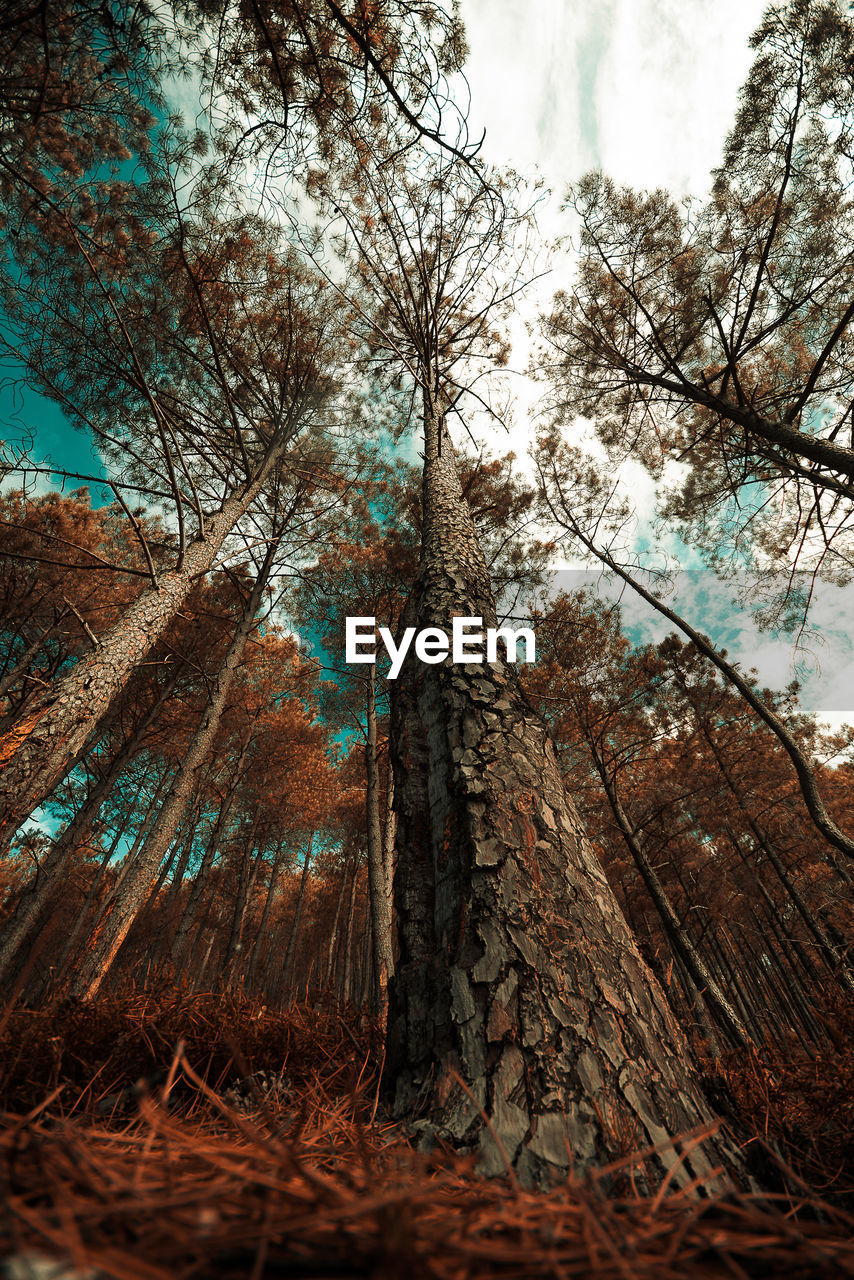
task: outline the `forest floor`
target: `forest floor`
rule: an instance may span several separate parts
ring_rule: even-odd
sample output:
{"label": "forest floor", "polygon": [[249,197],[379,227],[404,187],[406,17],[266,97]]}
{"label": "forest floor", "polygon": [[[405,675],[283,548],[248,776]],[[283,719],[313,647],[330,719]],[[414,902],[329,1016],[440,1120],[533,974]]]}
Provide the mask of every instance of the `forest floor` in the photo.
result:
{"label": "forest floor", "polygon": [[714,1199],[687,1195],[666,1184],[653,1196],[641,1194],[633,1178],[639,1161],[630,1154],[604,1176],[571,1178],[547,1193],[524,1190],[512,1178],[482,1179],[469,1158],[441,1149],[419,1153],[400,1126],[384,1120],[378,1090],[383,1055],[376,1029],[359,1011],[320,1001],[275,1013],[237,996],[194,995],[166,988],[42,1011],[10,1010],[0,1014],[0,1250],[10,1280],[39,1277],[133,1280],[243,1280],[372,1277],[376,1280],[476,1280],[481,1277],[629,1280],[688,1280],[716,1277],[854,1277],[854,1038],[837,1023],[835,1055],[820,1059],[803,1051],[734,1057],[705,1064],[714,1093],[729,1088],[732,1131],[755,1153],[769,1192]]}

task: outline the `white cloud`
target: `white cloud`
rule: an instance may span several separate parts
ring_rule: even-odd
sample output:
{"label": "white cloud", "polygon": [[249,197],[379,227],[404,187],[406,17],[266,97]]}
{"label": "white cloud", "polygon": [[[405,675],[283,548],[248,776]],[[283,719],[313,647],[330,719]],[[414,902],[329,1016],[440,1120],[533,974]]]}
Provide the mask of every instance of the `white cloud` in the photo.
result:
{"label": "white cloud", "polygon": [[[471,87],[471,134],[487,129],[484,157],[526,173],[537,167],[556,194],[540,222],[546,235],[567,227],[556,212],[567,186],[597,166],[621,183],[648,189],[665,187],[677,198],[706,193],[711,169],[720,162],[724,140],[734,121],[738,95],[753,55],[747,43],[766,6],[766,0],[564,0],[461,0],[471,51],[466,73]],[[854,711],[844,711],[854,697],[854,591],[849,605],[846,593],[820,592],[810,616],[825,642],[795,652],[792,637],[761,634],[717,592],[711,575],[703,575],[701,601],[676,601],[690,619],[713,634],[745,668],[758,667],[761,683],[780,688],[797,675],[803,680],[802,704],[830,723],[854,719]],[[520,298],[513,364],[518,369],[527,359],[521,319],[532,319],[554,289],[571,283],[573,263],[565,253],[544,285]],[[518,421],[510,443],[522,460],[532,435],[532,417],[540,389],[529,380],[517,379]],[[638,538],[648,538],[655,497],[653,485],[642,468],[632,465],[624,473],[638,511]],[[658,638],[673,628],[662,619],[641,621],[626,595],[623,599],[645,638]],[[487,423],[480,426],[494,449],[509,447]],[[572,567],[572,555],[555,563],[556,571]],[[672,538],[664,540],[670,551],[680,551]]]}
{"label": "white cloud", "polygon": [[[649,187],[666,186],[680,196],[691,188],[701,195],[734,115],[738,89],[749,65],[748,37],[765,7],[761,0],[721,0],[713,6],[703,0],[503,0],[461,0],[471,51],[466,70],[471,92],[470,129],[474,138],[486,127],[483,155],[491,162],[511,165],[522,173],[541,172],[555,193],[538,217],[542,234],[551,238],[570,225],[558,208],[568,185],[592,167],[602,167],[620,181]],[[518,298],[519,322],[513,326],[514,354],[511,364],[517,371],[529,362],[529,344],[522,321],[533,320],[557,288],[571,286],[573,261],[566,252],[553,258],[551,275]],[[512,447],[523,464],[533,434],[533,415],[542,390],[527,378],[516,378],[512,389],[517,398],[516,425],[508,441],[487,421],[479,428],[494,450]],[[644,525],[651,511],[652,487],[644,483]]]}
{"label": "white cloud", "polygon": [[738,91],[753,58],[747,42],[766,5],[756,0],[724,0],[711,6],[707,0],[612,0],[609,37],[598,66],[596,88],[599,162],[616,180],[640,187],[664,186],[677,195],[704,192],[710,168],[719,162],[722,143],[733,121]]}
{"label": "white cloud", "polygon": [[472,93],[472,133],[487,127],[486,154],[492,160],[512,164],[523,172],[535,164],[559,190],[591,167],[600,166],[620,181],[642,186],[665,186],[680,194],[705,189],[709,169],[718,161],[723,140],[733,120],[738,91],[751,61],[747,42],[765,7],[763,0],[625,0],[501,0],[461,0],[472,52],[466,70]]}

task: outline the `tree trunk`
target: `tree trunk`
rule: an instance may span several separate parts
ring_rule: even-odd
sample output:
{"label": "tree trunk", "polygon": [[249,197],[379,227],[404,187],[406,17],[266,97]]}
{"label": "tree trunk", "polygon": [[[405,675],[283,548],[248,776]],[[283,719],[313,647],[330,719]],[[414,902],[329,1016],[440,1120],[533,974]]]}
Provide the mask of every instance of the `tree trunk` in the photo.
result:
{"label": "tree trunk", "polygon": [[261,807],[259,803],[256,807],[254,818],[247,837],[241,864],[237,891],[223,968],[223,979],[226,986],[231,986],[236,976],[234,972],[238,957],[242,949],[242,939],[247,907],[256,882],[263,854],[263,844],[259,845],[255,858],[251,859],[261,815]]}
{"label": "tree trunk", "polygon": [[347,862],[345,861],[342,871],[341,880],[327,951],[326,969],[324,982],[327,988],[331,988],[332,984],[336,945],[338,938],[339,925],[346,887],[347,877]]}
{"label": "tree trunk", "polygon": [[170,949],[171,959],[176,966],[180,963],[186,949],[189,936],[196,918],[199,904],[206,884],[208,873],[216,855],[221,837],[231,809],[238,786],[242,777],[252,735],[251,730],[243,741],[239,755],[233,767],[231,779],[222,800],[210,833],[200,865],[195,876]]}
{"label": "tree trunk", "polygon": [[[394,773],[390,755],[387,764],[387,776],[385,818],[383,832],[383,863],[387,892],[390,931],[393,944],[392,914],[395,852],[397,828],[397,817],[394,807]],[[389,976],[393,976],[394,968],[393,949]]]}
{"label": "tree trunk", "polygon": [[658,914],[670,945],[706,1002],[718,1026],[734,1045],[749,1049],[752,1041],[736,1011],[719,986],[685,930],[645,852],[641,838],[632,826],[618,796],[615,784],[608,771],[593,736],[585,725],[585,734],[594,764],[601,780],[610,806],[625,843]]}
{"label": "tree trunk", "polygon": [[[67,609],[55,614],[54,620],[37,635],[26,647],[20,658],[14,667],[6,672],[0,680],[0,699],[4,699],[18,679],[27,672],[37,654],[43,646],[45,640],[69,614],[71,610]],[[7,716],[5,712],[0,718],[0,725],[7,720]]]}
{"label": "tree trunk", "polygon": [[64,943],[56,964],[51,966],[49,978],[44,982],[38,991],[34,991],[34,1002],[38,1003],[47,997],[50,992],[60,988],[78,941],[88,920],[91,907],[104,880],[107,869],[130,821],[130,813],[126,812],[125,816],[118,826],[110,843],[102,857],[71,931]]}
{"label": "tree trunk", "polygon": [[261,945],[275,893],[284,846],[284,840],[279,840],[270,873],[263,911],[251,952],[245,980],[248,989],[254,977],[260,953]]}
{"label": "tree trunk", "polygon": [[384,1019],[387,1009],[387,991],[389,978],[393,970],[391,939],[391,918],[380,815],[379,792],[379,771],[377,753],[376,666],[371,663],[367,685],[366,710],[366,803],[370,923],[373,939],[373,966],[377,1013]]}
{"label": "tree trunk", "polygon": [[343,1002],[349,1001],[352,997],[353,945],[353,933],[358,880],[358,852],[354,852],[353,861],[352,879],[348,907],[347,921],[343,945],[343,960],[341,986],[341,998]]}
{"label": "tree trunk", "polygon": [[167,797],[143,849],[122,892],[102,919],[89,943],[86,961],[81,967],[72,988],[72,993],[88,1000],[96,994],[149,890],[168,847],[197,788],[198,774],[204,766],[214,741],[234,676],[243,656],[275,555],[275,544],[271,542],[221,667],[212,683],[207,703],[200,722],[170,787]]}
{"label": "tree trunk", "polygon": [[293,986],[296,946],[307,884],[314,836],[313,831],[307,846],[288,944],[282,969],[282,990],[292,990]]}
{"label": "tree trunk", "polygon": [[[508,1159],[525,1183],[547,1182],[621,1156],[627,1131],[637,1147],[664,1143],[713,1120],[686,1043],[657,983],[642,958],[565,790],[549,734],[527,703],[511,663],[425,665],[410,654],[394,687],[393,743],[399,816],[397,890],[400,956],[392,985],[385,1081],[396,1116],[421,1114],[458,1147],[480,1150],[482,1172],[501,1173]],[[480,617],[486,627],[497,623],[485,561],[460,486],[446,425],[426,396],[422,559],[412,610],[418,626],[450,630],[452,616]],[[678,1186],[698,1178],[720,1187],[710,1159],[736,1155],[719,1139],[679,1156],[678,1143],[664,1148],[649,1167],[653,1177],[667,1169]]]}
{"label": "tree trunk", "polygon": [[799,914],[818,945],[821,956],[839,982],[850,992],[854,991],[854,976],[849,966],[845,952],[837,948],[821,922],[814,914],[801,894],[774,846],[748,809],[742,794],[726,764],[723,755],[707,725],[703,722],[702,729],[723,778],[745,817],[758,846],[765,854]]}
{"label": "tree trunk", "polygon": [[135,667],[151,649],[189,593],[196,579],[209,570],[228,534],[256,497],[285,446],[284,440],[269,452],[255,479],[225,501],[220,509],[208,519],[205,534],[188,544],[181,567],[161,574],[156,585],[146,588],[118,622],[101,637],[93,653],[77,662],[67,676],[55,681],[27,707],[26,711],[0,739],[0,838],[14,832],[53,789],[74,756],[123,691]]}
{"label": "tree trunk", "polygon": [[118,751],[100,779],[90,791],[77,813],[55,843],[39,872],[37,884],[20,896],[13,918],[7,923],[0,949],[0,979],[6,980],[21,967],[21,950],[28,936],[34,929],[77,847],[87,839],[94,825],[104,801],[120,776],[140,748],[145,735],[165,701],[173,690],[183,663],[175,669],[127,743]]}

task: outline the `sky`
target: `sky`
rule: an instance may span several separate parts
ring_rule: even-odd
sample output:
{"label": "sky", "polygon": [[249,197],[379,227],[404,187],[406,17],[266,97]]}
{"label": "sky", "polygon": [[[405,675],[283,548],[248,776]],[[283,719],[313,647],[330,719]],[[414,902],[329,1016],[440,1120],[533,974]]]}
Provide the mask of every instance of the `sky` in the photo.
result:
{"label": "sky", "polygon": [[[748,40],[765,7],[759,0],[516,0],[460,0],[471,50],[466,73],[471,92],[471,133],[477,137],[485,127],[484,157],[527,173],[540,172],[554,192],[539,221],[547,236],[568,228],[558,208],[567,186],[591,168],[600,167],[620,182],[646,188],[664,187],[676,196],[703,195],[734,116],[738,92],[751,62]],[[817,609],[824,639],[813,637],[814,663],[806,646],[801,652],[799,674],[806,677],[805,701],[833,723],[854,716],[854,587],[848,592],[852,605],[830,592]],[[757,636],[746,615],[736,613],[706,575],[701,590],[690,590],[681,603],[694,623],[715,618],[721,638],[745,667],[758,666],[763,681],[779,687],[793,677],[792,644],[786,637]],[[70,430],[56,407],[29,392],[23,402],[0,384],[0,439],[4,425],[15,419],[37,430],[38,454],[72,470],[97,471],[97,460],[84,436]],[[493,436],[493,448],[526,456],[540,390],[521,376],[516,381],[516,425],[508,440]],[[571,283],[571,258],[567,253],[520,307],[516,338],[556,286]],[[654,492],[639,465],[628,478],[643,515],[651,512]],[[633,613],[632,639],[656,639],[663,626]],[[521,341],[514,355],[515,368],[523,368],[528,356]]]}
{"label": "sky", "polygon": [[[718,162],[752,58],[748,42],[767,5],[759,0],[510,0],[460,0],[471,50],[466,73],[471,90],[471,134],[476,138],[485,127],[484,156],[494,163],[509,164],[524,174],[536,166],[554,193],[540,225],[549,233],[569,230],[558,209],[567,187],[590,169],[601,168],[619,183],[650,189],[663,187],[679,198],[706,194],[710,170]],[[756,632],[748,612],[732,605],[732,592],[706,572],[679,575],[675,606],[747,668],[757,668],[762,682],[779,689],[796,676],[803,681],[802,703],[832,726],[854,721],[854,588],[823,588],[812,611],[813,633],[803,637],[796,652],[791,637]],[[516,381],[517,421],[508,443],[496,439],[493,446],[524,456],[530,443],[538,390],[521,377]],[[633,642],[661,639],[673,626],[623,595],[624,620]],[[654,500],[651,482],[638,465],[627,478],[641,513],[640,533],[643,537]],[[566,254],[540,289],[540,299],[571,280],[572,259]],[[519,307],[534,316],[538,301],[534,295]],[[559,572],[556,585],[567,587],[574,577]],[[682,555],[687,568],[696,570],[697,560]],[[517,350],[514,364],[523,367],[526,358]]]}
{"label": "sky", "polygon": [[541,0],[460,0],[471,51],[466,74],[471,87],[473,134],[479,125],[487,130],[485,149],[491,159],[527,169],[533,162],[558,189],[593,167],[602,167],[618,181],[646,187],[666,186],[674,194],[701,194],[733,118],[738,92],[751,61],[748,39],[766,6],[753,0]]}

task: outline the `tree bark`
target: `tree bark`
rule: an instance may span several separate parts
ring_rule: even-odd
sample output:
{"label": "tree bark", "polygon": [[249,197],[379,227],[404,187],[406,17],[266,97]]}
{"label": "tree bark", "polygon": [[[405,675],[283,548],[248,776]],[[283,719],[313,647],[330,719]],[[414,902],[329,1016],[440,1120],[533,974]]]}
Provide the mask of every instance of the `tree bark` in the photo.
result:
{"label": "tree bark", "polygon": [[205,532],[188,545],[181,567],[161,574],[156,585],[146,588],[121,619],[101,637],[94,652],[77,663],[69,674],[54,682],[27,707],[26,711],[0,739],[0,839],[13,833],[53,789],[74,756],[123,691],[133,671],[161,635],[189,593],[196,578],[209,570],[228,534],[259,493],[285,446],[284,440],[269,451],[254,480],[226,500],[220,509],[208,519]]}
{"label": "tree bark", "polygon": [[327,988],[331,988],[335,958],[336,944],[338,939],[339,925],[346,887],[348,866],[346,860],[342,869],[340,886],[336,904],[336,908],[331,928],[327,952],[326,966],[324,982]]}
{"label": "tree bark", "polygon": [[214,741],[234,676],[242,659],[275,555],[275,544],[271,542],[220,669],[212,683],[207,703],[198,727],[170,787],[169,792],[152,830],[122,892],[102,919],[89,943],[86,961],[81,967],[72,986],[72,993],[86,999],[93,999],[103,981],[137,913],[145,901],[167,849],[196,791],[199,773],[204,766]]}
{"label": "tree bark", "polygon": [[354,852],[351,884],[346,927],[343,945],[343,961],[340,993],[342,1001],[346,1003],[352,996],[353,946],[353,932],[358,879],[358,852]]}
{"label": "tree bark", "polygon": [[[619,1157],[628,1131],[636,1147],[669,1142],[648,1167],[652,1180],[665,1169],[680,1186],[698,1178],[717,1188],[728,1183],[712,1169],[722,1152],[735,1161],[735,1153],[719,1139],[679,1155],[677,1135],[713,1120],[686,1043],[657,983],[642,958],[565,790],[548,732],[526,701],[511,663],[425,665],[410,654],[394,687],[393,743],[399,815],[397,901],[401,956],[390,989],[390,1017],[385,1081],[395,1115],[421,1114],[458,1148],[479,1150],[482,1173],[501,1173],[508,1160],[525,1183],[545,1183]],[[452,616],[481,617],[485,626],[497,625],[485,560],[458,479],[453,451],[443,418],[425,394],[422,560],[412,610],[418,626],[450,630]]]}
{"label": "tree bark", "polygon": [[171,960],[176,966],[182,961],[189,936],[196,918],[198,908],[207,880],[208,873],[217,853],[222,833],[231,810],[236,792],[244,772],[245,763],[251,742],[251,730],[243,741],[239,755],[234,764],[229,784],[221,802],[209,836],[199,868],[195,876],[170,949]]}
{"label": "tree bark", "polygon": [[751,1047],[752,1041],[736,1011],[719,986],[687,933],[683,928],[659,878],[646,855],[642,840],[631,824],[619,798],[614,781],[609,774],[604,760],[592,735],[585,725],[585,734],[592,758],[623,839],[658,914],[670,945],[709,1007],[719,1027],[735,1045],[744,1048]]}
{"label": "tree bark", "polygon": [[306,851],[288,944],[282,968],[282,990],[293,990],[296,945],[303,907],[312,853],[314,834],[312,831]]}
{"label": "tree bark", "polygon": [[253,980],[258,962],[263,938],[273,901],[284,849],[284,838],[278,842],[270,873],[263,911],[253,944],[246,975],[245,982],[248,989]]}
{"label": "tree bark", "polygon": [[254,889],[263,855],[263,842],[259,847],[253,860],[252,855],[255,843],[255,838],[261,815],[261,805],[258,803],[246,842],[243,855],[241,859],[240,874],[223,968],[223,980],[226,986],[231,986],[236,978],[235,968],[239,954],[242,950],[242,940],[247,906]]}
{"label": "tree bark", "polygon": [[[394,773],[390,755],[387,764],[387,776],[385,818],[383,832],[383,863],[387,893],[390,930],[393,940],[392,913],[395,853],[397,827],[397,817],[394,807]],[[393,974],[394,959],[393,954],[389,974]]]}
{"label": "tree bark", "polygon": [[393,970],[391,938],[391,917],[380,814],[379,793],[379,770],[377,752],[376,665],[371,663],[367,685],[366,707],[366,802],[370,923],[373,939],[373,970],[377,1012],[381,1018],[386,1017],[388,980]]}
{"label": "tree bark", "polygon": [[812,911],[800,892],[773,844],[748,809],[740,789],[737,785],[707,724],[703,721],[701,728],[723,778],[745,817],[758,846],[765,854],[796,909],[818,945],[821,956],[838,981],[850,992],[854,992],[854,976],[849,966],[845,952],[837,948],[821,922]]}

